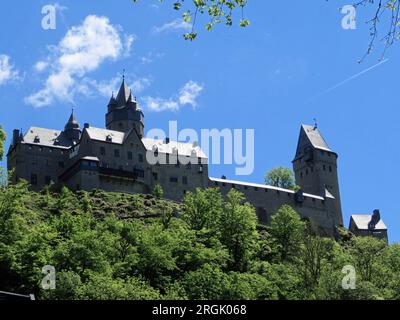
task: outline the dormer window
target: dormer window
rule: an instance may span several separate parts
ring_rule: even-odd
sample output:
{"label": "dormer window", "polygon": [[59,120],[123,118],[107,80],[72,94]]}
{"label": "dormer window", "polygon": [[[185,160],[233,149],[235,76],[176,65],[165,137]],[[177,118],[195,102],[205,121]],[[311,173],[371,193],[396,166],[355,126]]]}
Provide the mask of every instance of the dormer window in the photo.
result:
{"label": "dormer window", "polygon": [[111,135],[107,135],[106,140],[108,142],[112,142],[112,136]]}
{"label": "dormer window", "polygon": [[34,143],[40,143],[40,138],[37,134],[34,139]]}

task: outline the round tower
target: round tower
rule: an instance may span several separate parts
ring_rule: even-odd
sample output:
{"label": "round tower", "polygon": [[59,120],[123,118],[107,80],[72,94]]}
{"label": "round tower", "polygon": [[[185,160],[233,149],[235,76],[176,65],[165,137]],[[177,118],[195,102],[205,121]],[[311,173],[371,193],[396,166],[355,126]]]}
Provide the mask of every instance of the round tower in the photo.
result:
{"label": "round tower", "polygon": [[297,185],[299,185],[304,192],[328,198],[333,201],[335,209],[335,222],[337,226],[343,225],[342,213],[340,195],[337,162],[338,155],[329,148],[316,125],[314,126],[302,125],[295,157],[293,161],[293,166]]}

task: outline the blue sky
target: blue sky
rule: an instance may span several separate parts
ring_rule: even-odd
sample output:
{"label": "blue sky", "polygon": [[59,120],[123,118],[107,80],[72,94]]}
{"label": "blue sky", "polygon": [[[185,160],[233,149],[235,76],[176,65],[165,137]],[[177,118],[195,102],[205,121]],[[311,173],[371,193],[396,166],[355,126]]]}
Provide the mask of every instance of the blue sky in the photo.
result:
{"label": "blue sky", "polygon": [[[210,176],[235,178],[262,183],[265,172],[278,165],[291,167],[301,123],[312,124],[315,117],[329,146],[339,154],[339,173],[344,219],[347,226],[350,214],[369,213],[378,207],[388,227],[391,241],[400,241],[400,203],[397,198],[398,194],[399,133],[398,82],[395,75],[400,66],[398,44],[385,53],[387,61],[331,90],[336,85],[377,64],[383,49],[380,45],[362,64],[357,63],[367,49],[370,34],[365,23],[371,13],[368,9],[358,9],[357,30],[344,30],[341,26],[342,15],[339,9],[346,1],[286,1],[284,5],[277,2],[251,0],[244,14],[252,21],[247,29],[218,27],[212,32],[203,31],[203,26],[198,24],[199,38],[191,43],[183,40],[177,13],[156,1],[146,0],[134,6],[131,0],[107,1],[58,1],[56,30],[44,30],[41,25],[43,6],[53,2],[47,1],[16,0],[3,3],[0,15],[0,59],[9,72],[0,74],[0,121],[10,137],[13,128],[26,130],[31,126],[62,128],[68,118],[73,102],[76,106],[76,113],[81,124],[88,121],[94,126],[103,127],[105,111],[112,89],[116,87],[124,68],[129,85],[133,87],[146,115],[146,129],[157,128],[167,129],[169,120],[177,120],[180,128],[255,128],[255,172],[249,177],[235,177],[235,166],[211,166]],[[89,52],[76,62],[63,59],[74,49],[76,37],[84,30],[92,30],[93,24],[99,26],[105,39],[102,52],[92,51],[90,42],[85,49]]]}

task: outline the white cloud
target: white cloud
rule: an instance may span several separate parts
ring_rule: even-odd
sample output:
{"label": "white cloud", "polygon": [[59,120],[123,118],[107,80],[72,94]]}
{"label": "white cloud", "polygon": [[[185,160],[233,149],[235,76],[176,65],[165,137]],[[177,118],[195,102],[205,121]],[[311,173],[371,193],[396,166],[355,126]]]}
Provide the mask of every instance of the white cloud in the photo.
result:
{"label": "white cloud", "polygon": [[14,65],[10,62],[11,58],[7,55],[1,54],[0,57],[0,85],[2,85],[10,81],[17,80],[19,79],[19,72],[15,69]]}
{"label": "white cloud", "polygon": [[203,86],[193,81],[189,81],[179,90],[177,95],[168,99],[161,98],[157,97],[152,97],[148,96],[143,98],[144,106],[149,110],[157,112],[164,111],[179,111],[180,108],[190,104],[194,109],[197,105],[197,99],[204,88]]}
{"label": "white cloud", "polygon": [[34,68],[36,71],[41,72],[45,70],[48,66],[49,65],[48,62],[44,61],[39,61],[35,64]]}
{"label": "white cloud", "polygon": [[[77,87],[77,91],[82,94],[88,96],[92,96],[96,94],[106,97],[110,97],[113,91],[116,96],[118,91],[121,84],[121,76],[117,76],[107,81],[99,81],[89,78],[85,78],[81,81]],[[138,79],[132,81],[130,76],[126,76],[126,82],[129,88],[131,88],[134,95],[135,95],[143,91],[150,86],[152,81],[150,77],[145,77]]]}
{"label": "white cloud", "polygon": [[36,107],[48,106],[56,101],[67,102],[72,102],[76,93],[85,94],[90,94],[84,90],[87,74],[96,70],[105,60],[116,60],[122,56],[129,55],[135,37],[131,35],[125,35],[120,27],[112,25],[107,17],[102,17],[91,15],[86,17],[82,24],[78,26],[71,27],[57,46],[50,47],[50,53],[46,62],[40,60],[35,66],[35,70],[42,71],[49,68],[49,73],[43,88],[30,96],[25,98],[26,103],[30,104]]}
{"label": "white cloud", "polygon": [[170,22],[158,27],[157,26],[153,27],[152,32],[156,34],[164,32],[175,31],[187,31],[191,30],[192,26],[190,23],[186,22],[182,19],[178,18]]}

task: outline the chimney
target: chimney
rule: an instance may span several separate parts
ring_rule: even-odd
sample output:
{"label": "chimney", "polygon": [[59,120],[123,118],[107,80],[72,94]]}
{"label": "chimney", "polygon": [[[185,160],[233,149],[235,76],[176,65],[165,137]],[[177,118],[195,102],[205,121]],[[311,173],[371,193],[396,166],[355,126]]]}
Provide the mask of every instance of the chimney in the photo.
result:
{"label": "chimney", "polygon": [[368,225],[368,228],[371,230],[375,229],[376,226],[381,219],[380,213],[381,212],[377,209],[373,211],[373,214],[370,221]]}
{"label": "chimney", "polygon": [[170,139],[168,136],[165,140],[165,144],[169,144],[170,143]]}
{"label": "chimney", "polygon": [[89,123],[85,123],[84,126],[85,130],[86,129],[90,128],[90,124]]}
{"label": "chimney", "polygon": [[16,129],[14,129],[13,132],[13,137],[12,144],[13,146],[17,145],[20,140],[20,130]]}

